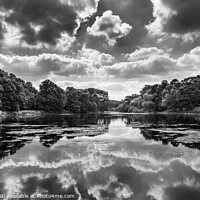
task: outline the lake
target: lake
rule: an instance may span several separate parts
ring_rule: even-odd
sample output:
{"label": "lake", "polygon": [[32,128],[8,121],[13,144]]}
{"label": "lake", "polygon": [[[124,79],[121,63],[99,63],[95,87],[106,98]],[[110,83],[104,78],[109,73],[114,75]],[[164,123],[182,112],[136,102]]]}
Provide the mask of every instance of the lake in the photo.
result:
{"label": "lake", "polygon": [[57,114],[40,117],[20,118],[16,116],[6,119],[2,119],[0,139],[0,199],[58,199],[103,200],[199,200],[200,198],[200,124],[200,116],[196,115],[171,115],[138,114],[107,113],[103,114],[75,115],[61,115]]}

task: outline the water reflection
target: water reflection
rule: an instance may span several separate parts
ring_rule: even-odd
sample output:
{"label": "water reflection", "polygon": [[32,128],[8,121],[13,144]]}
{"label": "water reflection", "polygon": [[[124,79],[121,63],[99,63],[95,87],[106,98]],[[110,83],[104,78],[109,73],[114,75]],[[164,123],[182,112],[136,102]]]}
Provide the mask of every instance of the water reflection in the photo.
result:
{"label": "water reflection", "polygon": [[[178,148],[170,144],[166,145],[156,141],[156,138],[151,137],[151,133],[147,131],[146,136],[142,131],[148,128],[144,128],[132,127],[135,122],[145,125],[154,123],[155,118],[147,116],[146,120],[139,115],[135,116],[114,116],[108,115],[104,116],[100,115],[86,118],[74,116],[63,116],[59,119],[58,115],[49,122],[47,119],[27,119],[27,121],[20,119],[12,122],[12,127],[7,120],[3,122],[1,136],[1,156],[5,158],[0,161],[0,194],[8,195],[15,192],[28,195],[29,197],[24,199],[30,199],[31,195],[46,194],[75,195],[68,199],[107,200],[170,200],[186,200],[190,199],[195,200],[200,199],[200,151],[188,148],[180,144]],[[69,132],[62,132],[47,134],[40,132],[41,127],[34,129],[32,125],[38,125],[50,125],[54,128],[63,128],[61,129],[76,127],[76,131],[83,132],[83,126],[85,130],[89,127],[88,131],[93,131],[102,126],[105,134],[100,134],[95,137],[90,137],[86,136],[69,139]],[[170,122],[169,118],[164,117],[164,120],[159,118],[154,125],[160,127],[161,122],[166,125],[175,123]],[[29,130],[40,131],[37,133],[30,132],[26,135],[21,134],[21,131],[26,130],[24,124],[29,126]],[[194,119],[186,124],[194,124],[198,125],[198,122]],[[175,124],[182,124],[185,122],[181,119]],[[70,129],[73,136],[75,129]],[[21,135],[17,135],[16,128]],[[41,130],[47,130],[45,126]],[[36,199],[48,199],[39,197]]]}

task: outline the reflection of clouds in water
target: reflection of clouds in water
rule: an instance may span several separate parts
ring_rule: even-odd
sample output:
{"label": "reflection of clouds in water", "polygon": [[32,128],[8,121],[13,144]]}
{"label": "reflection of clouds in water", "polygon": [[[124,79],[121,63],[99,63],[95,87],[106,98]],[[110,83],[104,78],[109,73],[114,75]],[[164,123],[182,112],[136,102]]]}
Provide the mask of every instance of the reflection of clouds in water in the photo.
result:
{"label": "reflection of clouds in water", "polygon": [[[0,162],[0,174],[7,174],[11,170],[10,180],[13,180],[13,186],[8,184],[10,181],[4,182],[7,192],[13,189],[29,192],[41,192],[42,189],[47,189],[52,192],[55,191],[65,192],[69,189],[79,196],[81,195],[88,199],[92,195],[98,199],[119,199],[132,198],[150,200],[151,196],[158,200],[162,200],[166,197],[171,195],[182,186],[196,188],[200,188],[200,178],[199,174],[200,158],[200,152],[182,147],[178,149],[171,146],[163,146],[158,143],[151,141],[146,141],[139,138],[134,140],[134,133],[128,130],[122,135],[111,135],[107,134],[108,138],[99,136],[90,140],[85,138],[81,138],[71,141],[63,141],[49,149],[44,148],[36,142],[23,148],[13,156]],[[34,189],[30,191],[27,187],[29,184]],[[0,176],[0,182],[6,177]],[[53,190],[51,183],[56,183]],[[36,174],[32,173],[35,171],[39,172]],[[127,139],[129,136],[131,139]]]}
{"label": "reflection of clouds in water", "polygon": [[182,162],[186,165],[188,165],[194,170],[199,173],[200,173],[200,154],[199,150],[193,150],[193,152],[191,153],[184,153],[184,154],[181,158],[181,162]]}
{"label": "reflection of clouds in water", "polygon": [[66,170],[64,171],[63,171],[59,173],[57,173],[57,176],[60,182],[61,183],[63,188],[68,189],[71,185],[75,185],[76,183],[76,181],[75,181],[67,170]]}
{"label": "reflection of clouds in water", "polygon": [[153,185],[152,187],[151,185],[151,189],[146,193],[149,195],[153,197],[157,200],[164,200],[164,185]]}
{"label": "reflection of clouds in water", "polygon": [[7,177],[5,180],[4,185],[5,183],[4,187],[4,191],[6,191],[6,195],[11,195],[15,193],[20,193],[22,188],[23,188],[23,187],[20,181],[17,177]]}
{"label": "reflection of clouds in water", "polygon": [[109,194],[108,195],[110,200],[113,199],[119,200],[123,200],[125,198],[131,198],[129,197],[133,196],[133,192],[129,186],[122,183],[118,182],[118,178],[115,176],[110,176],[108,181],[106,185],[96,185],[89,188],[89,193],[94,195],[95,198],[99,200],[104,200],[105,198],[103,193]]}
{"label": "reflection of clouds in water", "polygon": [[168,199],[173,200],[189,200],[187,199],[195,200],[199,200],[200,198],[200,191],[198,187],[198,189],[190,187],[183,185],[175,187],[169,187],[165,189],[165,195]]}
{"label": "reflection of clouds in water", "polygon": [[139,129],[134,129],[131,127],[127,127],[124,121],[124,119],[118,118],[119,119],[111,120],[111,123],[109,125],[108,134],[102,135],[102,139],[104,135],[104,139],[108,139],[110,138],[115,139],[112,137],[124,137],[130,139],[139,139],[143,138],[140,134],[139,135],[140,131]]}
{"label": "reflection of clouds in water", "polygon": [[200,188],[200,184],[199,179],[198,181],[195,177],[191,178],[191,179],[186,177],[183,181],[180,181],[173,183],[173,186],[177,187],[178,186],[184,185],[190,187],[196,188]]}
{"label": "reflection of clouds in water", "polygon": [[100,156],[95,153],[88,155],[88,159],[84,164],[82,161],[82,172],[83,170],[84,174],[88,174],[88,173],[100,170],[101,168],[105,168],[110,167],[115,164],[115,162],[113,158],[111,157],[104,157],[100,155]]}
{"label": "reflection of clouds in water", "polygon": [[77,188],[75,187],[76,181],[71,178],[70,174],[66,171],[61,171],[63,172],[59,172],[54,175],[37,173],[35,175],[34,173],[27,175],[12,177],[11,176],[6,179],[4,183],[4,191],[6,195],[13,195],[16,193],[21,194],[25,194],[30,195],[35,194],[35,195],[47,193],[50,194],[60,194],[58,195],[65,194],[69,194],[68,191],[71,190],[76,197],[80,196],[77,191]]}
{"label": "reflection of clouds in water", "polygon": [[198,182],[195,178],[191,179],[185,178],[182,182],[180,181],[181,182],[170,183],[165,180],[165,184],[155,185],[157,184],[152,185],[151,188],[148,192],[148,194],[155,198],[157,200],[180,200],[199,200],[200,198],[200,188],[199,179]]}
{"label": "reflection of clouds in water", "polygon": [[[171,173],[166,173],[166,169],[162,172],[157,174],[157,175],[161,181],[156,183],[155,180],[151,186],[151,188],[148,192],[148,194],[152,195],[154,197],[158,200],[168,199],[173,200],[184,200],[193,199],[191,200],[197,199],[195,200],[200,199],[200,176],[198,172],[193,169],[190,165],[186,165],[178,160],[174,162],[169,167]],[[190,195],[195,192],[196,193],[196,197]],[[185,195],[181,195],[181,193],[185,193]]]}

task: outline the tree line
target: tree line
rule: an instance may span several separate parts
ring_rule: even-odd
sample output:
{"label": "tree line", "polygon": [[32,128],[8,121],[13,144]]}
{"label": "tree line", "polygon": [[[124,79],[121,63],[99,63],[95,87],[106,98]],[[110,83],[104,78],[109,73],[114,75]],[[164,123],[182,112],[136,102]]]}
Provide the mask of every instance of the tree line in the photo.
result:
{"label": "tree line", "polygon": [[12,73],[8,73],[0,69],[0,110],[5,111],[33,110],[56,111],[64,111],[64,110],[75,113],[81,113],[101,111],[106,111],[109,107],[109,103],[108,92],[101,90],[92,88],[86,89],[76,89],[72,87],[68,87],[64,90],[50,80],[46,80],[41,83],[39,87],[39,91],[35,88],[33,86],[31,82],[27,82],[17,77]]}
{"label": "tree line", "polygon": [[117,107],[116,111],[127,112],[150,112],[173,111],[177,112],[180,111],[200,111],[200,75],[197,76],[186,78],[181,81],[174,79],[170,82],[163,80],[161,84],[149,85],[145,85],[140,92],[140,94],[134,94],[130,96],[126,96],[122,103]]}

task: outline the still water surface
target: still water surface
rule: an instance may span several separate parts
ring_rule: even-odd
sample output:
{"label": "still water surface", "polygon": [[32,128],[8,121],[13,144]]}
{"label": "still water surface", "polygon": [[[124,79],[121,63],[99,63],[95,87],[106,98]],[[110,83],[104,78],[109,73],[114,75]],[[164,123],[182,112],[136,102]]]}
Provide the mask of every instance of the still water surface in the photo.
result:
{"label": "still water surface", "polygon": [[[7,119],[2,121],[0,140],[0,199],[9,199],[8,197],[14,193],[27,195],[25,199],[48,199],[39,195],[63,195],[63,197],[54,196],[52,199],[108,200],[200,200],[200,155],[198,137],[199,127],[200,121],[198,116],[162,115],[129,115],[107,114],[105,115],[69,116],[60,115],[48,116],[37,118],[17,118]],[[190,135],[190,131],[196,137],[194,142],[177,139],[177,137],[184,138],[184,134]],[[170,131],[170,137],[166,136]],[[155,132],[160,129],[162,132]],[[36,198],[32,198],[34,194]]]}

